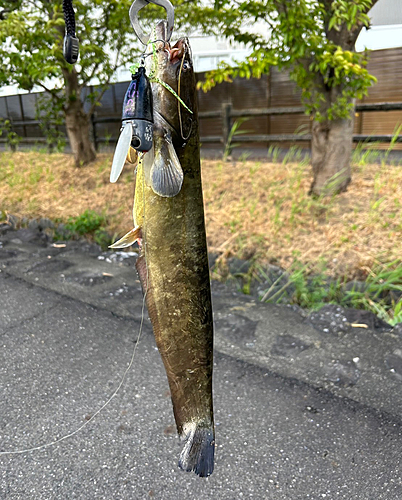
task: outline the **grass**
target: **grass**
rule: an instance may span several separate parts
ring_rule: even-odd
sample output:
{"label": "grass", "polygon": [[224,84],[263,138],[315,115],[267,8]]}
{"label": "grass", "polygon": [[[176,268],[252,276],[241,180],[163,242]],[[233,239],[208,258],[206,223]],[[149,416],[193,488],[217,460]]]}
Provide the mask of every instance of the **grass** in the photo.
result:
{"label": "grass", "polygon": [[74,217],[70,217],[61,232],[60,229],[56,229],[53,235],[54,239],[61,240],[68,239],[77,236],[86,236],[92,237],[94,241],[102,247],[105,251],[112,242],[112,240],[107,230],[107,218],[103,215],[101,215],[94,211],[86,209],[81,215]]}
{"label": "grass", "polygon": [[70,225],[75,218],[82,217],[87,210],[101,215],[104,219],[101,225],[111,233],[123,233],[132,227],[131,217],[134,186],[128,179],[134,179],[133,170],[127,167],[122,181],[117,184],[110,184],[109,179],[111,159],[110,155],[100,154],[96,162],[85,168],[76,168],[71,156],[57,153],[50,155],[41,151],[21,152],[14,153],[4,152],[0,153],[0,211],[31,219],[45,217]]}
{"label": "grass", "polygon": [[[385,321],[392,325],[402,322],[402,260],[398,260],[385,264],[376,264],[371,270],[365,281],[348,282],[343,278],[331,279],[326,272],[325,262],[321,261],[317,267],[301,263],[296,259],[287,271],[285,280],[281,275],[266,289],[261,298],[262,301],[278,303],[283,302],[296,304],[305,309],[316,310],[329,303],[339,304],[344,306],[371,311]],[[260,270],[259,275],[264,277],[264,271]],[[246,284],[251,279],[247,277]],[[282,285],[277,287],[278,283]]]}
{"label": "grass", "polygon": [[348,290],[344,296],[343,301],[355,308],[371,310],[381,318],[391,324],[402,322],[402,260],[398,259],[396,261],[385,264],[378,264],[371,270],[365,282],[365,286],[363,290],[355,289]]}
{"label": "grass", "polygon": [[[206,160],[202,161],[202,171],[208,244],[210,251],[216,252],[224,259],[233,256],[252,260],[257,263],[272,263],[290,271],[298,291],[295,301],[306,306],[330,301],[337,296],[336,286],[324,297],[309,298],[304,284],[316,275],[324,275],[341,284],[350,280],[374,280],[373,276],[379,277],[375,283],[392,281],[395,286],[400,286],[401,265],[402,203],[402,166],[370,163],[373,158],[378,159],[375,150],[371,150],[371,156],[364,156],[367,149],[362,147],[360,157],[355,153],[351,184],[346,192],[334,197],[314,199],[307,194],[311,180],[311,167],[297,149],[291,149],[281,162],[248,161],[226,162]],[[115,238],[123,235],[133,227],[132,210],[134,190],[134,167],[127,164],[118,183],[110,184],[109,177],[112,154],[100,154],[95,162],[88,166],[78,169],[69,155],[55,153],[50,155],[42,151],[0,153],[0,215],[8,213],[29,219],[47,217],[70,225],[82,219],[101,217],[101,221],[92,234],[106,229]],[[348,297],[354,306],[365,307],[369,305],[367,296],[355,294]],[[393,313],[400,318],[402,306],[397,303],[383,305],[390,319]],[[392,277],[383,275],[386,269],[395,273]],[[278,159],[277,150],[271,150],[271,155]],[[324,288],[317,281],[316,290]]]}

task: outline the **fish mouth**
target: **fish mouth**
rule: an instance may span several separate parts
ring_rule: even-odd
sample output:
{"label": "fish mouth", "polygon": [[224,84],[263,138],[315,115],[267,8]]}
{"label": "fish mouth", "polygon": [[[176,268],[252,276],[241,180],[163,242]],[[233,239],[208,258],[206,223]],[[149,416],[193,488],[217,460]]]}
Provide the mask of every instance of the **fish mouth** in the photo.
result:
{"label": "fish mouth", "polygon": [[171,63],[171,64],[175,64],[182,61],[183,56],[189,51],[189,46],[187,38],[180,38],[172,47],[169,42],[165,42],[162,40],[166,40],[167,26],[166,21],[162,21],[156,26],[155,31],[157,42],[156,49],[159,51],[164,51],[167,55],[167,61]]}
{"label": "fish mouth", "polygon": [[169,51],[168,60],[173,64],[179,62],[183,57],[186,52],[187,45],[185,41],[185,39],[179,39],[173,47],[169,48],[168,53]]}
{"label": "fish mouth", "polygon": [[[188,138],[192,127],[193,117],[186,107],[192,109],[194,105],[193,86],[193,69],[191,48],[187,37],[181,37],[173,44],[168,43],[165,38],[166,28],[166,21],[160,21],[155,28],[155,39],[156,62],[153,57],[149,64],[156,64],[156,74],[162,85],[153,84],[154,92],[154,108],[156,119],[162,127],[166,125],[171,130],[175,147],[180,147],[183,143],[181,139]],[[185,103],[184,108],[180,103],[177,96]],[[175,92],[169,92],[170,87]]]}
{"label": "fish mouth", "polygon": [[173,65],[181,62],[184,56],[188,51],[188,43],[185,38],[181,38],[176,42],[174,46],[171,46],[168,42],[158,41],[156,47],[157,51],[160,52],[162,51],[167,54],[167,62]]}

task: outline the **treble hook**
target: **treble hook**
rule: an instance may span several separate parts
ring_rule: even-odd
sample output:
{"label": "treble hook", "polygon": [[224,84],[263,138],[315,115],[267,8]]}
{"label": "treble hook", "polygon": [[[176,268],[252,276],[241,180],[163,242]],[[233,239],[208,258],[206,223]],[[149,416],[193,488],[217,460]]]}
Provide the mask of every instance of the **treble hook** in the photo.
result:
{"label": "treble hook", "polygon": [[139,40],[146,46],[149,41],[150,35],[145,34],[141,27],[139,23],[138,17],[138,13],[140,9],[147,5],[151,3],[162,7],[166,10],[167,16],[166,43],[170,40],[173,29],[174,23],[174,8],[169,0],[135,0],[131,6],[129,12],[129,17],[135,33]]}

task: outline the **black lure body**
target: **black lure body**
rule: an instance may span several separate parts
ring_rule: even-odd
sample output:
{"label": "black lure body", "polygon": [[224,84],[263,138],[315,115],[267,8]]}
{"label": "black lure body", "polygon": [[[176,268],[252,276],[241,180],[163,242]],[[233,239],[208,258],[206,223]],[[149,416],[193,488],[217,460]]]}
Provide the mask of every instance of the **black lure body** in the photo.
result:
{"label": "black lure body", "polygon": [[120,136],[117,143],[112,165],[110,180],[113,183],[117,181],[123,169],[130,146],[139,152],[145,153],[151,150],[153,146],[153,99],[151,86],[144,67],[140,66],[134,75],[126,92],[123,103],[122,120],[122,127]]}
{"label": "black lure body", "polygon": [[132,80],[126,92],[123,104],[122,121],[124,127],[126,122],[131,122],[132,128],[132,133],[131,146],[138,151],[142,152],[146,152],[151,149],[153,140],[153,102],[151,86],[144,67],[140,66],[137,71],[132,77]]}

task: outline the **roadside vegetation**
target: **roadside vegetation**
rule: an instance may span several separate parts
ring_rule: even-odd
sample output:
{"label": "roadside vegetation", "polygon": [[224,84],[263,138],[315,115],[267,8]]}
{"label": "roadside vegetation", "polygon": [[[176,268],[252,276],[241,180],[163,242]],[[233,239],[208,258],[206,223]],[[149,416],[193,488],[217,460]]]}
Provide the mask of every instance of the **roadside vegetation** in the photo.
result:
{"label": "roadside vegetation", "polygon": [[[225,279],[233,277],[227,264],[232,259],[248,262],[245,271],[240,270],[239,288],[250,294],[254,283],[261,283],[260,299],[294,303],[313,310],[329,302],[371,310],[390,323],[402,322],[402,260],[401,247],[402,225],[402,166],[390,162],[384,154],[372,148],[359,147],[355,152],[353,162],[354,181],[345,192],[333,197],[312,197],[308,195],[310,171],[309,161],[298,148],[290,149],[284,156],[276,147],[270,150],[271,161],[243,161],[229,162],[204,160],[202,164],[208,243],[210,252],[217,257],[214,272],[214,278]],[[5,221],[12,214],[25,224],[34,219],[49,218],[55,223],[51,236],[61,239],[86,234],[105,248],[109,242],[125,234],[132,226],[132,210],[135,178],[133,165],[127,164],[118,183],[110,185],[109,178],[112,155],[103,153],[85,169],[75,168],[73,156],[57,153],[50,155],[39,150],[27,152],[4,152],[0,154],[0,220]],[[273,268],[284,270],[286,277],[268,281],[265,276]]]}

